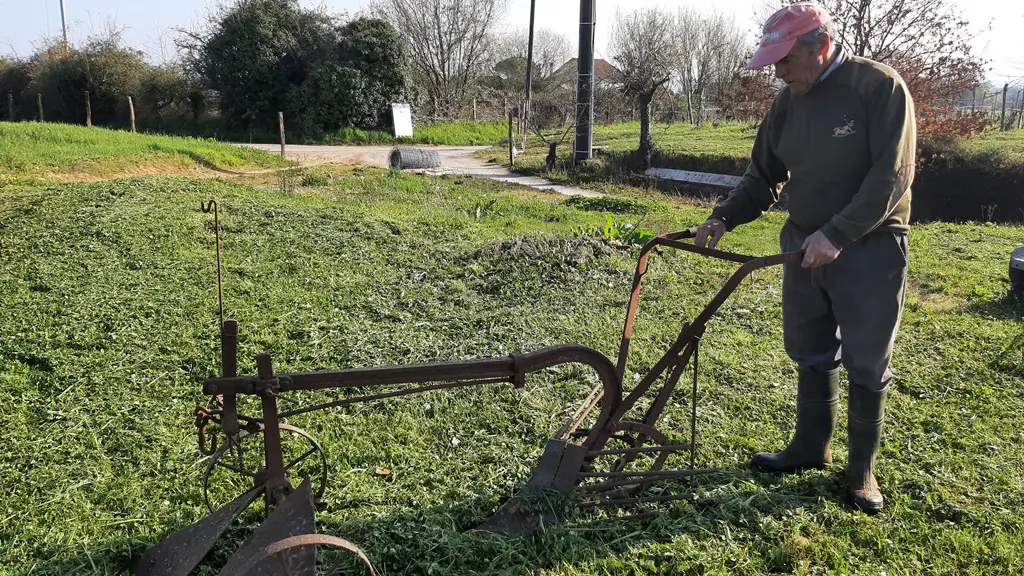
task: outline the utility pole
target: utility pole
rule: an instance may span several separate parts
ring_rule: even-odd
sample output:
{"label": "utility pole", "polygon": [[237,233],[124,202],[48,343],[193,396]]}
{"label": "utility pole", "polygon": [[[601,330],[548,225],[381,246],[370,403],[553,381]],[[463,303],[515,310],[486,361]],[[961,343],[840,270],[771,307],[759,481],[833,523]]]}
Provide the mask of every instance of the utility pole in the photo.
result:
{"label": "utility pole", "polygon": [[70,52],[70,46],[68,38],[66,19],[65,0],[60,1],[61,10],[61,14],[63,33],[64,51],[67,56]]}
{"label": "utility pole", "polygon": [[576,134],[574,146],[574,160],[581,160],[591,159],[593,154],[593,141],[592,126],[594,113],[593,108],[594,84],[594,54],[596,7],[596,0],[580,0],[580,7],[579,46],[578,65],[576,119]]}
{"label": "utility pole", "polygon": [[535,11],[536,0],[531,0],[528,49],[526,77],[526,96],[522,124],[522,149],[525,154],[527,134],[529,130],[529,123],[531,119],[532,74],[533,64],[534,33]]}

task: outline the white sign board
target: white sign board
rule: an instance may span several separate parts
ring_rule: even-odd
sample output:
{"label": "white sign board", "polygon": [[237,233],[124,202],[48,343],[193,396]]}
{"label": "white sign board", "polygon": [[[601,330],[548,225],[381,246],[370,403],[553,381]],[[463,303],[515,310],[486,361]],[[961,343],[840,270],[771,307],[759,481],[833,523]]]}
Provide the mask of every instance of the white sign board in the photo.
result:
{"label": "white sign board", "polygon": [[413,127],[411,113],[411,109],[409,105],[405,103],[392,103],[393,116],[394,137],[413,137]]}
{"label": "white sign board", "polygon": [[741,182],[742,178],[737,176],[680,170],[657,168],[651,168],[645,172],[646,175],[659,178],[727,188],[735,188]]}

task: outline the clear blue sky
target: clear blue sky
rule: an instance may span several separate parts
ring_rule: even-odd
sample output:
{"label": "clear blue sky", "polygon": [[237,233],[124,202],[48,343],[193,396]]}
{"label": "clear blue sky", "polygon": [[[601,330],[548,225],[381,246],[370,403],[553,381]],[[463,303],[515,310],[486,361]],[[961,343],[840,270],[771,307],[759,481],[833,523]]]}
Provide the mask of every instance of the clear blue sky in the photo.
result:
{"label": "clear blue sky", "polygon": [[[125,29],[125,41],[131,46],[144,51],[152,62],[161,62],[174,57],[173,28],[189,26],[223,0],[65,0],[72,44],[105,29],[108,24]],[[1024,76],[1024,35],[1019,34],[1024,22],[1024,2],[1017,0],[953,0],[975,28],[983,29],[991,22],[993,29],[982,34],[975,44],[982,55],[992,60],[992,79],[999,82]],[[45,37],[61,36],[60,0],[0,0],[0,55],[28,56]],[[574,0],[537,0],[537,26],[550,28],[575,41],[578,34],[578,3]],[[606,44],[608,31],[616,9],[630,9],[643,5],[677,6],[685,2],[706,6],[708,2],[695,0],[598,0],[597,48],[600,57]],[[752,27],[754,10],[765,0],[714,0],[713,7],[735,15],[742,25]],[[325,6],[336,12],[355,14],[364,6],[366,0],[302,0],[306,6]],[[527,26],[529,16],[529,0],[511,0],[511,7],[503,23],[507,27]]]}

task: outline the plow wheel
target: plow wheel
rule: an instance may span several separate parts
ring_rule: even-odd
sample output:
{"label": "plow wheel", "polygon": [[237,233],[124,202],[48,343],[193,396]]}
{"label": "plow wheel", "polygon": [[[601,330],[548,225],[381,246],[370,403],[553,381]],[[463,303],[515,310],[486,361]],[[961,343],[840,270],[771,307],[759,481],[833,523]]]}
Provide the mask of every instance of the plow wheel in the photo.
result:
{"label": "plow wheel", "polygon": [[655,480],[665,479],[658,474],[663,468],[666,460],[672,453],[689,450],[689,445],[670,445],[666,436],[652,426],[632,421],[619,421],[609,427],[610,437],[601,449],[589,452],[581,474],[582,488],[589,492],[626,494],[645,492]]}
{"label": "plow wheel", "polygon": [[287,555],[304,550],[314,554],[317,547],[330,547],[346,550],[357,557],[371,576],[377,575],[369,559],[362,550],[347,540],[324,534],[304,534],[290,537],[265,546],[255,553],[231,574],[231,576],[251,576],[271,574],[314,576],[316,567],[299,565]]}
{"label": "plow wheel", "polygon": [[[265,480],[264,462],[263,426],[253,429],[242,429],[237,436],[227,438],[209,459],[203,479],[204,499],[208,509],[212,512]],[[314,504],[319,504],[326,488],[328,471],[326,457],[317,441],[302,429],[286,424],[280,424],[282,450],[286,474],[291,481],[299,481],[308,477],[312,483]]]}

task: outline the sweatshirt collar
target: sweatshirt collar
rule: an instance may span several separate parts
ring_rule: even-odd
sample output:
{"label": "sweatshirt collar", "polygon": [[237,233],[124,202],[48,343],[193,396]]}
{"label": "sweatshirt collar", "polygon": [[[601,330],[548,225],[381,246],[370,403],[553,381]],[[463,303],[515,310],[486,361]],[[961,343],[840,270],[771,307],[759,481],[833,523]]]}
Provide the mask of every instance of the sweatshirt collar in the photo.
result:
{"label": "sweatshirt collar", "polygon": [[846,61],[847,57],[842,45],[838,44],[837,45],[836,57],[832,63],[819,77],[815,83],[816,86],[821,83],[841,65]]}

